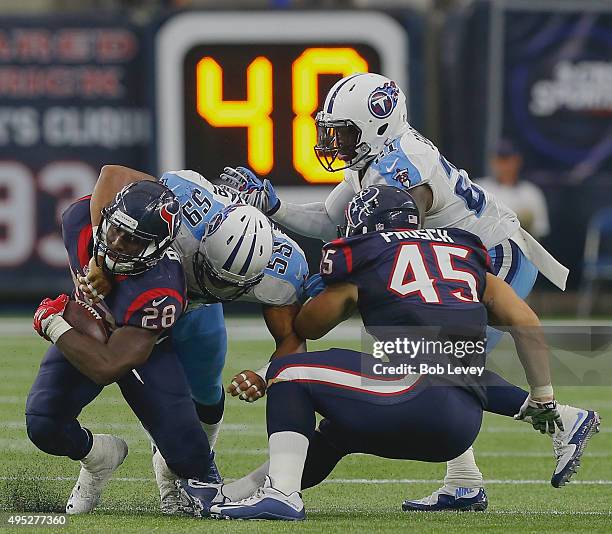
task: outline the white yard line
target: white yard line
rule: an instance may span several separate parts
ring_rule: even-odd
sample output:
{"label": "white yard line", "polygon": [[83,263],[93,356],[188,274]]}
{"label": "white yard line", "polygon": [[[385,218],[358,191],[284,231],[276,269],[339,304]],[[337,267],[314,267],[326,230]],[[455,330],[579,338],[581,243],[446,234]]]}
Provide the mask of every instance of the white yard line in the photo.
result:
{"label": "white yard line", "polygon": [[[323,481],[324,484],[338,484],[342,485],[359,484],[374,484],[378,485],[395,484],[440,484],[442,481],[438,479],[377,479],[355,478],[331,478]],[[485,480],[485,485],[549,485],[551,480],[519,479],[493,479],[489,480]],[[16,481],[20,480],[41,481],[76,481],[77,477],[30,477],[0,476],[0,481]],[[111,480],[118,482],[131,483],[153,482],[156,480],[152,477],[115,477]],[[612,480],[607,480],[574,480],[570,483],[573,485],[612,485]],[[236,479],[226,478],[227,483]]]}

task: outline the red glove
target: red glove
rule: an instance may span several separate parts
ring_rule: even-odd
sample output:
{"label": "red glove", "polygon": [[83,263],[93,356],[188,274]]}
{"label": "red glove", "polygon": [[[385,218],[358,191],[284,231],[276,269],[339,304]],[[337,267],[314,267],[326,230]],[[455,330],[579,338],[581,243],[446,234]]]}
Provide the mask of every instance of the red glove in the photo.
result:
{"label": "red glove", "polygon": [[62,294],[55,299],[45,298],[39,305],[34,315],[33,327],[40,336],[50,341],[55,342],[58,336],[54,340],[49,336],[47,330],[54,318],[61,317],[69,301],[69,296],[65,294]]}

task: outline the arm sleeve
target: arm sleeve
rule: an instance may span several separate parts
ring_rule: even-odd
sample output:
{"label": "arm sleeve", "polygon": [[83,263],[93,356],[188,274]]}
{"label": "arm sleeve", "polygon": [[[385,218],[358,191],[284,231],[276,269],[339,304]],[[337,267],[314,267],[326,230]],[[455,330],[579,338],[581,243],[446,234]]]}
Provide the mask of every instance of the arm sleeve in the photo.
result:
{"label": "arm sleeve", "polygon": [[327,242],[337,238],[337,226],[344,224],[344,210],[354,195],[354,191],[348,182],[343,181],[332,190],[325,202],[310,203],[301,205],[282,202],[278,211],[271,217],[274,221],[299,234],[306,236],[320,239]]}

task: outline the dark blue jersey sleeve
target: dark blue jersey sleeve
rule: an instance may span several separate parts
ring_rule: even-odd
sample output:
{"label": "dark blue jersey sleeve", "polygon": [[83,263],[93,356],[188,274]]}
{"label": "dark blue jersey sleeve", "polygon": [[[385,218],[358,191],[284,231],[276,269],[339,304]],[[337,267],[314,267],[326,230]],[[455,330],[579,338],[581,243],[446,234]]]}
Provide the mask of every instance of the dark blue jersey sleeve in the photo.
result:
{"label": "dark blue jersey sleeve", "polygon": [[371,267],[371,259],[375,257],[377,251],[374,245],[377,234],[373,233],[338,239],[328,243],[323,248],[320,269],[320,273],[325,283],[330,284],[342,282],[351,282],[358,285],[359,274]]}
{"label": "dark blue jersey sleeve", "polygon": [[92,255],[93,240],[92,227],[90,217],[90,196],[86,196],[76,201],[65,210],[62,215],[62,232],[64,245],[68,254],[69,264],[73,273],[78,274],[83,274],[85,266],[87,266]]}
{"label": "dark blue jersey sleeve", "polygon": [[322,257],[320,267],[320,273],[326,285],[337,283],[350,281],[351,276],[354,267],[353,262],[353,254],[351,246],[343,239],[338,239],[324,245],[322,252]]}

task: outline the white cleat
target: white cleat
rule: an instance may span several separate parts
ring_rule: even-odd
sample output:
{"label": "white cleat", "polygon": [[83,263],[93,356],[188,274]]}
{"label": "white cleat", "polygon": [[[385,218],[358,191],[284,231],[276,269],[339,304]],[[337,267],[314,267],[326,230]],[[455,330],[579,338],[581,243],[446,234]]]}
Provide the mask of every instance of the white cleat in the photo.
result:
{"label": "white cleat", "polygon": [[163,514],[172,515],[182,514],[180,494],[174,482],[179,478],[172,472],[167,465],[165,460],[157,448],[155,446],[153,449],[154,454],[152,458],[153,468],[160,495],[160,508]]}
{"label": "white cleat", "polygon": [[590,438],[600,430],[600,418],[597,412],[580,409],[565,405],[557,405],[562,419],[564,427],[563,431],[557,430],[553,436],[553,447],[557,462],[555,470],[551,478],[551,484],[556,488],[561,487],[570,482],[571,477],[575,474],[579,467],[583,453]]}
{"label": "white cleat", "polygon": [[232,519],[257,519],[276,520],[297,521],[304,520],[306,516],[304,505],[300,493],[296,491],[288,495],[272,487],[270,478],[266,477],[264,485],[252,496],[239,501],[222,504],[215,504],[210,507],[210,515],[215,518]]}
{"label": "white cleat", "polygon": [[405,500],[402,505],[403,511],[428,511],[432,512],[441,511],[484,511],[488,506],[488,501],[486,493],[483,487],[478,486],[473,488],[461,487],[456,487],[444,485],[429,496],[421,499],[411,500]]}
{"label": "white cleat", "polygon": [[94,434],[92,448],[89,453],[81,462],[81,468],[79,476],[66,505],[66,514],[78,514],[89,513],[98,505],[102,491],[116,469],[121,465],[128,453],[128,447],[124,440],[115,436],[103,434]]}

